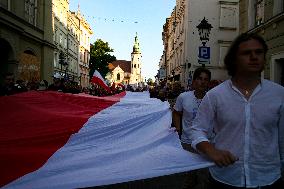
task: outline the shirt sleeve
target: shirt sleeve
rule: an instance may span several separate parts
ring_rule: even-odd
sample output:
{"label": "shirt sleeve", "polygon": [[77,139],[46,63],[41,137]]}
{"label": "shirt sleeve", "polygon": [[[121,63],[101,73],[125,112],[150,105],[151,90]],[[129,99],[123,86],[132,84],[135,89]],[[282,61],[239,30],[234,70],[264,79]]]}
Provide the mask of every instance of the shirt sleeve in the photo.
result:
{"label": "shirt sleeve", "polygon": [[280,158],[282,165],[282,171],[284,171],[284,102],[283,102],[280,109],[280,113],[279,126],[278,124],[279,128],[279,142],[280,154]]}
{"label": "shirt sleeve", "polygon": [[179,111],[177,112],[183,111],[182,102],[183,104],[182,100],[183,102],[182,95],[183,94],[181,94],[177,97],[176,102],[174,106],[174,110]]}
{"label": "shirt sleeve", "polygon": [[196,145],[201,142],[205,141],[209,141],[209,135],[212,133],[213,129],[213,121],[215,113],[214,112],[214,106],[208,95],[209,94],[206,94],[201,103],[199,107],[197,115],[193,122],[193,124],[191,128],[190,129],[190,139],[192,140],[192,144],[191,144],[194,149],[196,149]]}

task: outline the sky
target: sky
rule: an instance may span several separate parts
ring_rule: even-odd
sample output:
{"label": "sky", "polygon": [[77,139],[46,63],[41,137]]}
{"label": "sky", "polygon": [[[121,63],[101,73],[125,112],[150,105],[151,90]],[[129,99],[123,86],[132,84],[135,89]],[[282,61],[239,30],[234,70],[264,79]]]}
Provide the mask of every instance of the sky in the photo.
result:
{"label": "sky", "polygon": [[163,50],[163,45],[162,36],[163,26],[170,15],[175,5],[176,0],[70,0],[70,11],[78,11],[78,4],[81,12],[90,25],[94,33],[91,38],[91,43],[94,43],[97,39],[101,39],[106,42],[108,42],[110,47],[114,50],[113,55],[116,56],[117,60],[126,60],[130,61],[135,37],[137,32],[140,48],[142,55],[142,76],[147,78],[153,78],[157,74],[158,66]]}

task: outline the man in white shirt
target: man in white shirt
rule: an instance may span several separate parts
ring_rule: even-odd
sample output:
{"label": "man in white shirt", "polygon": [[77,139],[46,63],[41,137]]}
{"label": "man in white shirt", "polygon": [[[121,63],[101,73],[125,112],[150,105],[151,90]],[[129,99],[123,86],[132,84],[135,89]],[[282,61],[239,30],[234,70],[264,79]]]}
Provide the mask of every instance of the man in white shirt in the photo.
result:
{"label": "man in white shirt", "polygon": [[193,78],[193,91],[187,91],[182,93],[178,96],[174,106],[173,113],[173,123],[176,128],[177,131],[181,133],[181,142],[184,148],[190,151],[192,151],[190,138],[189,137],[189,128],[191,127],[193,119],[195,118],[198,108],[203,98],[207,91],[209,82],[211,78],[211,72],[207,69],[203,67],[199,67],[194,71]]}
{"label": "man in white shirt", "polygon": [[[192,147],[215,162],[216,166],[210,168],[212,188],[268,188],[279,189],[283,187],[281,179],[281,163],[283,169],[284,155],[284,87],[270,81],[261,78],[261,73],[264,69],[266,52],[268,48],[263,38],[255,34],[240,34],[232,44],[225,58],[225,65],[231,78],[208,92],[203,99],[198,111],[196,118],[190,130],[190,138],[192,141]],[[210,141],[207,135],[213,131],[215,132],[214,143]]]}
{"label": "man in white shirt", "polygon": [[[193,87],[194,91],[189,91],[181,93],[177,98],[173,111],[173,123],[179,133],[181,133],[181,143],[184,149],[193,152],[195,152],[191,145],[191,141],[189,137],[189,128],[191,127],[193,119],[195,118],[197,111],[202,99],[207,91],[209,82],[211,78],[211,73],[207,68],[201,67],[196,69],[193,75]],[[200,169],[202,170],[188,172],[183,188],[206,188],[208,181],[208,169]]]}

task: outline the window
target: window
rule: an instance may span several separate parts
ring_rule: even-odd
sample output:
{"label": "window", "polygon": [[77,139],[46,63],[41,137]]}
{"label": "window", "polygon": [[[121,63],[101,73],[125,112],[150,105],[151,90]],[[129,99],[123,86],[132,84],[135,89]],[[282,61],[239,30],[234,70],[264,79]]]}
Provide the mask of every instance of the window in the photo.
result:
{"label": "window", "polygon": [[63,39],[62,33],[60,33],[59,38],[59,44],[62,45]]}
{"label": "window", "polygon": [[263,23],[264,21],[264,0],[256,0],[255,7],[255,25],[259,25]]}
{"label": "window", "polygon": [[117,76],[117,80],[120,80],[120,74],[118,72]]}
{"label": "window", "polygon": [[54,54],[54,67],[57,67],[58,63],[57,65],[58,61],[58,53],[56,51]]}
{"label": "window", "polygon": [[230,42],[219,42],[219,67],[224,67],[224,59],[227,52],[229,48],[230,44]]}
{"label": "window", "polygon": [[220,18],[219,27],[223,28],[232,29],[236,29],[237,25],[237,7],[235,5],[231,5],[221,4],[220,11]]}
{"label": "window", "polygon": [[67,38],[65,36],[64,41],[64,45],[63,43],[65,49],[66,47],[67,49]]}
{"label": "window", "polygon": [[282,12],[284,12],[284,4],[283,0],[274,0],[273,9],[273,16],[280,14]]}
{"label": "window", "polygon": [[36,26],[37,18],[37,0],[25,0],[25,19],[30,23]]}
{"label": "window", "polygon": [[83,62],[86,63],[87,61],[87,53],[85,49],[84,54],[84,58]]}

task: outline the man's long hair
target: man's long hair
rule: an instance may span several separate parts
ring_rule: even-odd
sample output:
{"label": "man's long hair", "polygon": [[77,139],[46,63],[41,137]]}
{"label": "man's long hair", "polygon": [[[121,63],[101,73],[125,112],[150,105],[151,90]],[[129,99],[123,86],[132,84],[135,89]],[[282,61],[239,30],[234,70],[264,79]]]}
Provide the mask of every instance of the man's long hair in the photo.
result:
{"label": "man's long hair", "polygon": [[261,43],[264,49],[264,59],[268,50],[268,47],[264,39],[260,36],[256,34],[252,33],[244,33],[242,34],[241,34],[234,40],[229,49],[224,59],[225,68],[227,69],[228,73],[228,75],[233,76],[231,77],[235,76],[236,72],[236,57],[239,46],[242,42],[245,42],[252,39],[256,40]]}

